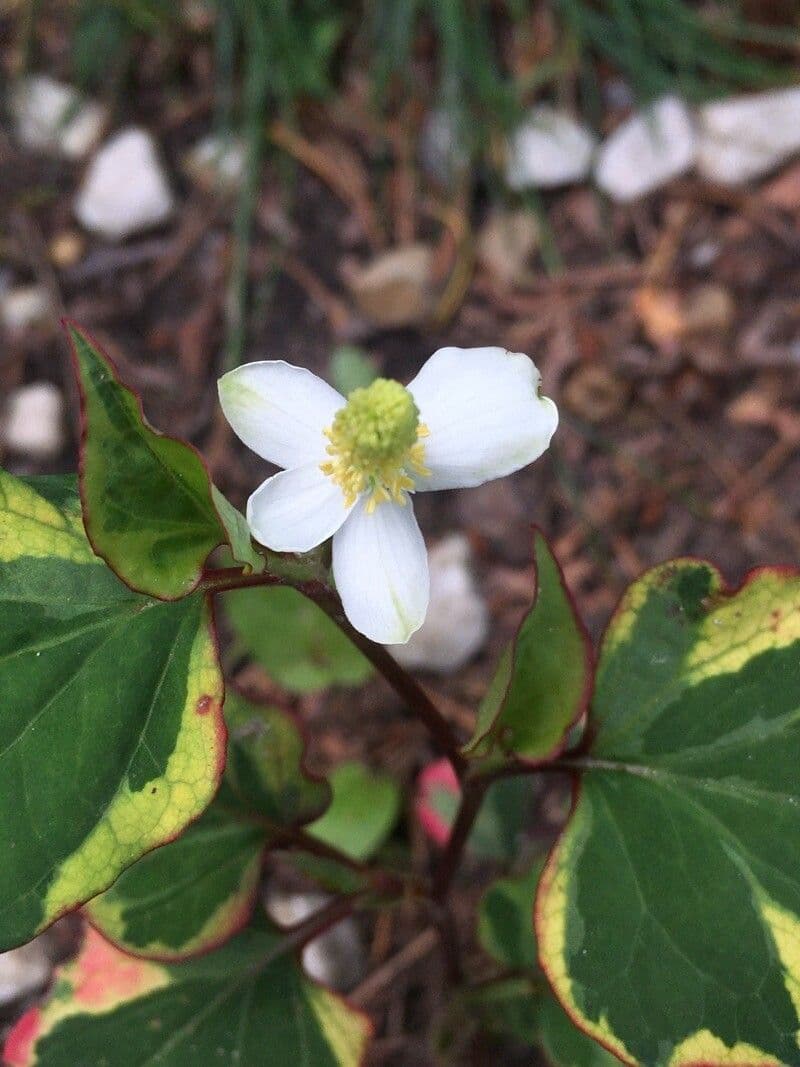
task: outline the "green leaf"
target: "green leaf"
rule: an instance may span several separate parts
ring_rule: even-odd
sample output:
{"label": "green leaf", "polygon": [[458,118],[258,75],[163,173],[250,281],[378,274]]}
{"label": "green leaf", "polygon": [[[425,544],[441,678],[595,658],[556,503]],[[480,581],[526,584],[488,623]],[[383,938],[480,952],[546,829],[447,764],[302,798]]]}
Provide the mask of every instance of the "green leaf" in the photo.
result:
{"label": "green leaf", "polygon": [[618,1067],[620,1061],[602,1046],[590,1038],[577,1027],[554,997],[542,994],[536,1001],[536,1022],[537,1042],[541,1047],[548,1062],[554,1067]]}
{"label": "green leaf", "polygon": [[234,630],[236,650],[248,652],[263,666],[274,680],[290,691],[304,693],[318,690],[337,684],[354,686],[362,684],[372,673],[371,665],[334,623],[312,602],[293,589],[286,587],[262,587],[226,593],[224,605]]}
{"label": "green leaf", "polygon": [[[537,958],[537,947],[533,924],[534,901],[543,866],[541,859],[536,859],[523,874],[496,881],[485,893],[479,910],[478,937],[485,950],[502,966],[521,973],[517,980],[501,980],[488,986],[481,1005],[490,1026],[511,1033],[520,1040],[541,1046],[553,1067],[612,1067],[618,1060],[578,1029],[544,985]],[[520,980],[526,972],[530,975],[527,983]]]}
{"label": "green leaf", "polygon": [[208,553],[229,538],[216,510],[208,473],[200,456],[190,445],[156,431],[146,422],[137,396],[122,384],[110,361],[80,329],[68,327],[81,394],[82,436],[80,481],[86,531],[95,551],[131,589],[163,599],[178,599],[196,588]]}
{"label": "green leaf", "polygon": [[482,1026],[491,1033],[509,1035],[518,1041],[529,1046],[537,1045],[539,1037],[539,1011],[541,995],[532,979],[525,974],[506,978],[502,978],[477,988],[464,998],[469,1012],[468,1019],[474,1026],[476,1009]]}
{"label": "green leaf", "polygon": [[543,865],[538,859],[523,874],[496,881],[485,893],[481,903],[478,921],[478,937],[485,950],[500,963],[510,968],[538,971],[537,952],[533,921],[533,903]]}
{"label": "green leaf", "polygon": [[314,882],[321,888],[330,893],[352,894],[369,887],[371,883],[367,871],[358,871],[334,859],[316,855],[299,849],[292,851],[290,857],[291,865],[301,876]]}
{"label": "green leaf", "polygon": [[466,750],[468,755],[482,757],[496,750],[534,763],[554,757],[563,745],[570,728],[587,709],[592,678],[592,657],[588,635],[576,612],[557,562],[544,536],[537,530],[534,536],[534,554],[536,569],[536,593],[533,605],[524,618],[516,636],[502,656],[498,669],[479,710],[477,728]]}
{"label": "green leaf", "polygon": [[581,777],[574,811],[543,875],[537,905],[537,928],[543,965],[560,1000],[577,1023],[627,1062],[655,1067],[706,1064],[770,1065],[800,1063],[800,577],[794,572],[769,569],[755,572],[738,592],[728,593],[717,570],[702,561],[680,560],[652,570],[629,589],[610,626],[602,646],[589,729],[592,744],[586,758],[571,761]]}
{"label": "green leaf", "polygon": [[330,366],[330,377],[333,385],[342,395],[347,396],[357,388],[367,387],[378,376],[378,372],[373,361],[358,347],[351,345],[341,345],[335,349],[331,357]]}
{"label": "green leaf", "polygon": [[357,762],[341,764],[330,777],[333,794],[331,805],[322,817],[307,828],[310,834],[329,845],[339,849],[355,860],[365,860],[371,857],[390,835],[399,814],[401,797],[397,783],[388,775],[373,771]]}
{"label": "green leaf", "polygon": [[234,562],[243,565],[246,573],[262,573],[266,566],[266,559],[255,549],[246,519],[213,484],[211,488],[213,503],[226,532],[226,538]]}
{"label": "green leaf", "polygon": [[233,691],[226,697],[225,716],[230,733],[226,772],[218,799],[227,806],[247,813],[256,812],[273,832],[307,823],[319,817],[331,803],[332,791],[328,783],[311,775],[305,766],[305,743],[299,728],[290,716],[277,708],[254,704]]}
{"label": "green leaf", "polygon": [[154,600],[132,592],[94,555],[84,533],[75,479],[17,479],[0,471],[0,691],[4,696],[0,718],[0,854],[7,858],[0,866],[0,949],[25,941],[60,915],[105,889],[121,871],[144,853],[176,835],[206,808],[216,789],[224,762],[223,691],[209,604],[199,593],[175,603]]}
{"label": "green leaf", "polygon": [[94,926],[115,944],[138,955],[163,960],[181,960],[220,945],[248,921],[256,901],[265,843],[265,834],[259,827],[230,817],[221,807],[214,805],[175,841],[151,852],[121,874],[112,887],[85,905],[85,913]]}
{"label": "green leaf", "polygon": [[468,841],[468,848],[477,856],[502,862],[514,861],[519,852],[520,841],[530,817],[532,798],[537,784],[532,778],[516,777],[499,780],[491,785],[486,794],[480,811]]}
{"label": "green leaf", "polygon": [[21,1018],[7,1039],[4,1054],[9,1067],[73,1067],[77,1064],[141,1067],[146,1064],[185,1067],[212,1063],[221,1067],[262,1067],[266,1063],[281,1065],[306,1064],[315,1067],[357,1067],[362,1061],[371,1030],[367,1017],[348,1006],[345,1001],[306,978],[291,951],[291,942],[260,919],[221,949],[196,960],[171,966],[126,955],[89,928],[79,957],[59,970],[50,998],[42,1008],[34,1008]]}
{"label": "green leaf", "polygon": [[229,728],[228,757],[225,776],[216,799],[206,813],[177,840],[147,854],[122,874],[110,889],[85,905],[86,915],[105,937],[134,954],[164,960],[181,960],[220,945],[247,922],[255,904],[265,849],[285,830],[317,818],[331,800],[329,784],[309,777],[303,766],[303,739],[290,717],[277,709],[252,705],[233,693],[226,698],[225,715]]}

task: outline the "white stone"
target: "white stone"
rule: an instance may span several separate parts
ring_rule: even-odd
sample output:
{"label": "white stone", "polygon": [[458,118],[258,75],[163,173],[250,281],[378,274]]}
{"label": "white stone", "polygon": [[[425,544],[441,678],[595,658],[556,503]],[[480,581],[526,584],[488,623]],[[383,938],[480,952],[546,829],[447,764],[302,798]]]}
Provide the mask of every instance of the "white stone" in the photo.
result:
{"label": "white stone", "polygon": [[201,187],[211,191],[234,192],[238,190],[244,178],[247,160],[246,147],[240,139],[211,134],[205,137],[195,144],[187,154],[185,161],[186,171]]}
{"label": "white stone", "polygon": [[51,152],[70,159],[78,159],[86,155],[99,140],[107,120],[106,109],[99,103],[86,99],[75,89],[44,75],[33,75],[20,80],[11,91],[9,105],[10,111],[15,121],[17,137],[24,146],[33,150]]}
{"label": "white stone", "polygon": [[173,196],[158,158],[155,142],[147,132],[139,128],[128,128],[118,133],[102,146],[88,168],[76,201],[75,215],[84,227],[106,238],[119,240],[165,222],[171,216],[174,206]]}
{"label": "white stone", "polygon": [[547,106],[539,106],[532,110],[526,122],[517,129],[510,140],[506,172],[506,181],[510,188],[517,191],[530,187],[549,188],[580,182],[588,176],[596,143],[595,137],[588,127],[579,123],[567,113]]}
{"label": "white stone", "polygon": [[738,185],[765,176],[800,150],[800,87],[740,97],[707,104],[698,110],[698,169],[706,179],[728,185]]}
{"label": "white stone", "polygon": [[604,142],[598,153],[595,169],[595,178],[599,187],[616,201],[627,202],[652,192],[691,168],[695,159],[696,140],[691,117],[686,107],[677,97],[662,97],[651,108],[628,119]]}
{"label": "white stone", "polygon": [[[303,966],[309,976],[330,987],[345,992],[353,988],[364,976],[366,965],[364,949],[357,926],[352,919],[344,919],[305,946],[302,955]],[[266,910],[273,921],[284,927],[293,926],[310,918],[330,902],[331,897],[317,893],[290,893],[273,890],[267,894],[265,902]]]}
{"label": "white stone", "polygon": [[28,285],[9,289],[0,295],[0,320],[7,331],[11,334],[20,334],[48,319],[52,310],[48,292],[42,285]]}
{"label": "white stone", "polygon": [[480,648],[486,639],[488,624],[488,613],[484,602],[477,589],[471,572],[469,543],[463,535],[455,534],[440,541],[430,552],[430,603],[424,623],[406,644],[387,646],[395,657],[404,667],[446,673],[464,665]]}
{"label": "white stone", "polygon": [[10,1004],[43,988],[49,980],[52,968],[50,959],[45,950],[41,939],[36,939],[22,947],[0,954],[0,1006]]}
{"label": "white stone", "polygon": [[451,188],[469,164],[469,156],[459,132],[458,125],[452,113],[444,108],[437,108],[427,114],[421,128],[419,146],[419,156],[421,168],[430,179],[445,188]]}
{"label": "white stone", "polygon": [[529,211],[523,209],[515,211],[493,211],[482,226],[477,236],[475,252],[478,260],[498,281],[507,286],[519,283],[529,269],[528,261],[539,244],[539,225],[535,216]]}
{"label": "white stone", "polygon": [[389,328],[417,324],[425,320],[431,310],[433,291],[434,250],[432,246],[418,242],[378,253],[370,262],[352,271],[348,281],[355,302],[361,315],[380,326]]}
{"label": "white stone", "polygon": [[17,388],[9,396],[6,403],[4,417],[1,427],[3,440],[8,448],[35,458],[48,458],[58,454],[64,445],[64,404],[62,394],[56,386],[48,382],[37,382]]}

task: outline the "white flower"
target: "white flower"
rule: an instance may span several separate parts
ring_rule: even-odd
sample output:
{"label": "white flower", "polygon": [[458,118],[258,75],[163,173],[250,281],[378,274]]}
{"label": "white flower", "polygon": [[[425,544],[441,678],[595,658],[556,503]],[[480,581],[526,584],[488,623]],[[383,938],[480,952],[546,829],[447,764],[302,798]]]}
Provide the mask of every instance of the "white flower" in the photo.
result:
{"label": "white flower", "polygon": [[555,403],[539,395],[540,375],[530,357],[495,347],[468,349],[445,347],[434,353],[407,388],[383,378],[351,393],[348,400],[311,372],[280,361],[254,362],[227,373],[218,384],[223,412],[239,438],[259,456],[285,469],[264,482],[248,500],[247,521],[256,541],[275,551],[307,552],[333,535],[333,576],[348,619],[360,632],[380,643],[404,643],[422,624],[428,607],[429,581],[426,546],[410,505],[410,493],[475,486],[516,471],[542,455],[559,423]]}

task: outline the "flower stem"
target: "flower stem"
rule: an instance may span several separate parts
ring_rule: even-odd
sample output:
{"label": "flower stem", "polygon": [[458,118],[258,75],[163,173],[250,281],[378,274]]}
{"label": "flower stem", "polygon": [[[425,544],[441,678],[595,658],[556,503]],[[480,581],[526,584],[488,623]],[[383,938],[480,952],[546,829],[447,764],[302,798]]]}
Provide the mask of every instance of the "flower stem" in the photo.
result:
{"label": "flower stem", "polygon": [[460,777],[466,767],[466,761],[461,753],[459,744],[453,729],[433,702],[412,676],[406,672],[383,646],[368,639],[351,625],[344,614],[339,597],[325,585],[317,589],[300,589],[318,604],[383,676],[405,702],[414,715],[422,721],[437,744],[451,762]]}
{"label": "flower stem", "polygon": [[199,585],[200,589],[207,593],[214,594],[250,587],[272,585],[283,585],[288,584],[282,579],[272,574],[244,574],[241,569],[234,567],[216,569],[208,568],[204,571]]}
{"label": "flower stem", "polygon": [[459,777],[464,774],[467,764],[461,753],[458,740],[451,726],[420,685],[404,670],[384,647],[370,640],[354,628],[346,618],[338,595],[322,580],[293,580],[273,574],[244,575],[238,568],[227,568],[219,570],[206,570],[200,588],[213,594],[244,588],[265,585],[291,586],[318,605],[373,665],[404,701],[415,716],[422,721],[439,748],[450,760]]}

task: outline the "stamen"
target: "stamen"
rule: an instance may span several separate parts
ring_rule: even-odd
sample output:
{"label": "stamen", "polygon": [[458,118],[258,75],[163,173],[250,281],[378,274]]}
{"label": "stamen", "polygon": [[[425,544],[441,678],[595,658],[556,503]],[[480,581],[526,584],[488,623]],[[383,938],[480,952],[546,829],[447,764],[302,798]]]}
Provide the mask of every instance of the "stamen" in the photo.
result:
{"label": "stamen", "polygon": [[419,423],[419,412],[410,393],[399,383],[385,379],[378,379],[368,387],[355,390],[350,396],[346,405],[336,414],[333,424],[324,431],[330,443],[325,450],[332,458],[320,464],[320,469],[342,489],[347,507],[352,506],[362,494],[369,494],[365,510],[370,514],[383,502],[392,501],[404,506],[409,491],[413,491],[416,484],[412,473],[418,477],[431,476],[424,463],[425,453],[424,439],[429,435],[428,428]]}

